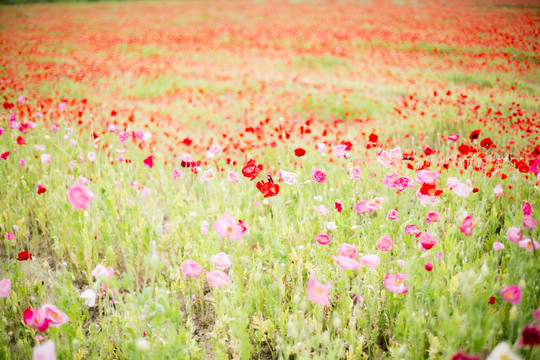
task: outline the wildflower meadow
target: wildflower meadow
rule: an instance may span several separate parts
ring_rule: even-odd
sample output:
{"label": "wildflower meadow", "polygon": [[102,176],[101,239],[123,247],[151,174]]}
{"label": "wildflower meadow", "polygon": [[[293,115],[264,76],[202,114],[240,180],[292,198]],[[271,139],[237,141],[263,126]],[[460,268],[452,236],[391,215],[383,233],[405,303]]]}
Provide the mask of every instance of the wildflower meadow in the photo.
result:
{"label": "wildflower meadow", "polygon": [[182,1],[76,2],[0,5],[0,334],[0,359],[416,359],[493,360],[540,359],[540,31],[540,8],[536,0],[386,1],[232,1],[188,0]]}

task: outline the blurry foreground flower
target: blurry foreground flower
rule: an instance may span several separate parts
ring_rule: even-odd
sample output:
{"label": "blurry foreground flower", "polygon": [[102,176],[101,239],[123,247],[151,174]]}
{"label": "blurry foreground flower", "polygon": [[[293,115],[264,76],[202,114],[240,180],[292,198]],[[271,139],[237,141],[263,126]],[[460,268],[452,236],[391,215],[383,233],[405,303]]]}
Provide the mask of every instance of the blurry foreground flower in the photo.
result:
{"label": "blurry foreground flower", "polygon": [[520,357],[513,352],[507,342],[502,342],[497,345],[486,359],[487,360],[521,360],[521,357]]}
{"label": "blurry foreground flower", "polygon": [[330,306],[329,295],[328,296],[329,291],[332,287],[332,283],[328,282],[324,285],[317,280],[313,274],[308,280],[307,287],[307,294],[309,299],[315,303],[321,305],[326,306]]}
{"label": "blurry foreground flower", "polygon": [[69,188],[68,193],[68,200],[70,204],[76,208],[81,210],[85,210],[88,206],[94,197],[94,194],[84,185],[77,183]]}
{"label": "blurry foreground flower", "polygon": [[90,307],[94,307],[96,304],[96,300],[97,294],[92,289],[88,289],[84,291],[83,291],[80,296],[84,301],[85,305],[89,306]]}
{"label": "blurry foreground flower", "polygon": [[57,360],[56,353],[55,345],[50,339],[42,344],[34,347],[33,355],[32,359],[35,360]]}

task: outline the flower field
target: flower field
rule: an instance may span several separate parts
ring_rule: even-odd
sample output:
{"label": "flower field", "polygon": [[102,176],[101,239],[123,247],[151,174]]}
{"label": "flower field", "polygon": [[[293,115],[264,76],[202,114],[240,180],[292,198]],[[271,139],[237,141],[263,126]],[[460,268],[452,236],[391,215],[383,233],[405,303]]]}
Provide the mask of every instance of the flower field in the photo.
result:
{"label": "flower field", "polygon": [[208,1],[98,2],[0,6],[0,245],[0,359],[540,359],[540,229],[540,8],[536,1]]}

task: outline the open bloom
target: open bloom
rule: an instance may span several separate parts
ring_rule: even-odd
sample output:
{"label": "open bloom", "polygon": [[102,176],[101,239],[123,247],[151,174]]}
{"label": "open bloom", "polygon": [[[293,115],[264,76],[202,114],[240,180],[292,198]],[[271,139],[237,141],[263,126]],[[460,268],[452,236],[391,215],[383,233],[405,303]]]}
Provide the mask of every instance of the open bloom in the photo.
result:
{"label": "open bloom", "polygon": [[505,195],[504,191],[501,185],[499,184],[497,184],[494,189],[493,191],[495,196],[495,198],[497,198],[501,197]]}
{"label": "open bloom", "polygon": [[195,261],[191,259],[186,259],[181,265],[181,270],[185,277],[187,277],[196,278],[200,276],[203,270],[201,265],[199,264]]}
{"label": "open bloom", "polygon": [[529,215],[525,215],[523,218],[522,223],[524,227],[531,230],[536,229],[537,225],[537,223],[535,219],[531,216]]}
{"label": "open bloom", "polygon": [[486,360],[522,360],[521,357],[520,357],[513,352],[507,342],[502,342],[497,345],[487,357]]}
{"label": "open bloom", "polygon": [[461,225],[460,226],[460,230],[464,235],[469,236],[471,235],[472,230],[474,226],[473,222],[473,218],[470,214],[469,216],[465,217]]}
{"label": "open bloom", "polygon": [[533,251],[534,249],[538,250],[540,248],[540,244],[535,240],[531,239],[523,239],[518,242],[519,247],[522,248],[526,249],[528,251]]}
{"label": "open bloom", "polygon": [[427,214],[425,219],[427,223],[433,223],[437,222],[440,218],[438,212],[431,212]]}
{"label": "open bloom", "polygon": [[216,288],[220,288],[226,286],[229,282],[229,276],[225,273],[223,271],[217,270],[213,270],[215,271],[211,271],[206,274],[207,280],[210,286]]}
{"label": "open bloom", "polygon": [[517,285],[512,285],[510,286],[504,287],[501,292],[502,297],[507,301],[515,305],[519,304],[521,300],[522,296],[521,288]]}
{"label": "open bloom", "polygon": [[239,182],[240,178],[239,174],[233,171],[229,171],[228,174],[228,181],[234,184],[238,182]]}
{"label": "open bloom", "polygon": [[179,169],[178,168],[174,168],[173,171],[172,176],[173,174],[173,180],[177,180],[175,179],[180,178],[182,179],[185,178],[185,174]]}
{"label": "open bloom", "polygon": [[348,257],[353,259],[356,257],[357,253],[357,249],[355,245],[353,245],[346,243],[341,243],[339,247],[337,252],[339,256],[341,256]]}
{"label": "open bloom", "polygon": [[233,218],[226,214],[224,214],[221,218],[214,222],[213,227],[216,231],[221,237],[230,238],[236,240],[240,240],[243,234],[243,230],[242,226],[236,223]]}
{"label": "open bloom", "polygon": [[384,285],[388,291],[393,292],[395,292],[399,294],[403,294],[408,292],[408,286],[404,285],[404,280],[406,279],[407,275],[404,273],[400,273],[394,274],[388,273],[385,278],[384,281]]}
{"label": "open bloom", "polygon": [[297,180],[297,174],[296,174],[292,172],[282,171],[281,175],[283,182],[284,182],[289,185],[293,185]]}
{"label": "open bloom", "polygon": [[86,289],[88,290],[83,291],[80,295],[86,305],[90,307],[94,307],[96,304],[96,299],[97,295],[94,290],[90,289]]}
{"label": "open bloom", "polygon": [[97,278],[101,277],[110,279],[114,273],[114,269],[110,267],[106,267],[100,264],[98,264],[94,269],[92,272],[92,275]]}
{"label": "open bloom", "polygon": [[81,210],[85,210],[88,206],[94,197],[94,194],[86,186],[79,183],[77,183],[69,188],[68,195],[68,200],[70,204],[76,208]]}
{"label": "open bloom", "polygon": [[43,343],[34,347],[32,360],[55,360],[57,359],[56,354],[55,343],[50,340],[48,340]]}
{"label": "open bloom", "polygon": [[230,267],[231,266],[231,262],[229,256],[225,253],[222,252],[211,256],[210,260],[211,260],[212,264],[219,269],[224,270]]}
{"label": "open bloom", "polygon": [[518,343],[521,346],[536,346],[540,345],[540,330],[536,325],[532,324],[533,325],[525,326],[522,331],[522,335]]}
{"label": "open bloom", "polygon": [[420,243],[424,249],[428,250],[432,248],[437,242],[432,236],[431,234],[427,232],[423,232],[420,236],[420,240],[419,238]]}
{"label": "open bloom", "polygon": [[332,283],[330,281],[324,285],[317,280],[313,274],[308,280],[307,287],[307,294],[309,299],[315,303],[321,305],[326,306],[330,306],[329,295],[329,291],[332,287]]}
{"label": "open bloom", "polygon": [[369,254],[362,256],[359,258],[359,262],[362,264],[370,267],[373,272],[380,263],[380,258],[378,255],[374,254]]}
{"label": "open bloom", "polygon": [[392,220],[396,220],[398,217],[398,212],[394,209],[393,209],[389,211],[387,215],[388,219]]}
{"label": "open bloom", "polygon": [[325,172],[321,169],[315,169],[312,173],[312,179],[315,181],[319,183],[323,183],[325,181],[326,177],[326,176]]}
{"label": "open bloom", "polygon": [[48,329],[50,321],[48,317],[46,316],[45,312],[39,309],[30,308],[25,310],[23,314],[23,319],[24,323],[42,332]]}
{"label": "open bloom", "polygon": [[317,235],[316,235],[315,239],[318,243],[322,245],[326,245],[330,243],[331,241],[330,237],[328,235],[324,234],[319,234]]}
{"label": "open bloom", "polygon": [[340,268],[348,270],[352,270],[360,268],[361,264],[356,260],[353,258],[348,257],[344,256],[336,256],[332,258],[334,261]]}
{"label": "open bloom", "polygon": [[367,213],[373,211],[373,210],[366,205],[368,201],[369,200],[363,200],[353,206],[353,209],[359,214]]}
{"label": "open bloom", "polygon": [[388,251],[392,250],[393,246],[393,242],[391,238],[388,236],[384,236],[380,238],[379,238],[376,243],[377,248],[382,251]]}
{"label": "open bloom", "polygon": [[40,309],[40,310],[46,317],[49,321],[49,325],[52,326],[59,326],[65,323],[69,322],[69,318],[65,313],[61,311],[55,306],[51,304],[44,304]]}
{"label": "open bloom", "polygon": [[7,298],[11,293],[11,280],[9,279],[2,279],[0,282],[0,298]]}
{"label": "open bloom", "polygon": [[360,179],[361,177],[361,169],[358,167],[352,167],[349,172],[350,174],[350,178],[353,179]]}
{"label": "open bloom", "polygon": [[256,186],[259,191],[263,194],[265,198],[267,197],[271,197],[276,196],[279,192],[279,185],[275,184],[271,181],[265,183],[262,179],[261,181],[257,182]]}
{"label": "open bloom", "polygon": [[212,168],[208,170],[203,172],[202,179],[204,181],[210,181],[214,180],[215,176],[214,171]]}
{"label": "open bloom", "polygon": [[522,229],[520,228],[514,227],[510,227],[507,231],[507,236],[510,241],[517,244],[522,238]]}

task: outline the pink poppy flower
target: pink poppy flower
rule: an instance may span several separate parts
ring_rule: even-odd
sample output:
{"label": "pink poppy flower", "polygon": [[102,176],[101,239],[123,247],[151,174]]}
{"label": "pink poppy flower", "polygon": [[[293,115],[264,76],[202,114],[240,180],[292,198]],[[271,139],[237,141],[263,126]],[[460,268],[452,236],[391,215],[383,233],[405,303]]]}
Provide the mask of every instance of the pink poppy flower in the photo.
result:
{"label": "pink poppy flower", "polygon": [[100,264],[98,264],[94,269],[92,272],[92,275],[97,278],[101,277],[108,278],[110,279],[114,273],[114,269],[110,267],[106,267]]}
{"label": "pink poppy flower", "polygon": [[144,165],[149,168],[152,168],[154,165],[154,159],[153,155],[151,155],[149,156],[143,160]]}
{"label": "pink poppy flower", "polygon": [[353,209],[359,214],[367,213],[373,211],[373,210],[365,205],[369,202],[367,200],[363,200],[353,206]]}
{"label": "pink poppy flower", "polygon": [[216,155],[222,152],[222,147],[218,145],[212,145],[208,150],[206,154],[207,158],[215,158]]}
{"label": "pink poppy flower", "polygon": [[433,223],[437,222],[440,218],[438,212],[431,212],[427,214],[425,219],[427,223]]}
{"label": "pink poppy flower", "polygon": [[149,187],[144,186],[141,191],[141,196],[144,198],[149,197],[147,196],[151,195],[151,191]]}
{"label": "pink poppy flower", "polygon": [[325,172],[321,169],[315,169],[312,173],[312,179],[315,181],[319,183],[323,183],[325,181],[326,177],[326,176]]}
{"label": "pink poppy flower", "polygon": [[522,238],[522,229],[520,228],[514,227],[510,227],[507,231],[507,236],[510,241],[517,244]]}
{"label": "pink poppy flower", "polygon": [[419,241],[422,247],[427,250],[431,249],[437,242],[432,236],[431,234],[427,232],[423,232],[420,236],[420,237]]}
{"label": "pink poppy flower", "polygon": [[448,139],[454,142],[456,142],[459,138],[459,136],[455,134],[454,134],[450,136],[449,135]]}
{"label": "pink poppy flower", "polygon": [[387,168],[394,164],[394,160],[383,150],[379,155],[377,158],[378,161],[386,168]]}
{"label": "pink poppy flower", "polygon": [[68,322],[69,322],[69,318],[65,313],[61,311],[55,306],[51,304],[44,304],[40,309],[41,312],[45,314],[45,315],[49,321],[49,325],[55,327],[55,326],[59,326]]}
{"label": "pink poppy flower", "polygon": [[388,251],[392,250],[393,246],[393,242],[391,238],[388,236],[384,236],[380,238],[379,238],[376,243],[377,248],[382,251]]}
{"label": "pink poppy flower", "polygon": [[283,171],[282,172],[281,177],[284,182],[289,185],[293,185],[297,180],[297,174],[291,172]]}
{"label": "pink poppy flower", "polygon": [[41,162],[45,164],[50,164],[52,156],[49,154],[42,154],[41,157]]}
{"label": "pink poppy flower", "polygon": [[540,306],[539,308],[533,311],[533,315],[536,320],[536,321],[540,322]]}
{"label": "pink poppy flower", "polygon": [[455,177],[450,177],[448,178],[447,179],[447,188],[451,190],[460,184],[459,180]]}
{"label": "pink poppy flower", "polygon": [[62,102],[58,104],[58,108],[60,112],[63,112],[65,109],[67,105],[67,103],[66,102]]}
{"label": "pink poppy flower", "polygon": [[25,310],[23,314],[23,319],[24,323],[40,331],[41,332],[46,331],[49,325],[50,321],[46,315],[42,310],[30,308]]}
{"label": "pink poppy flower", "polygon": [[339,247],[337,252],[339,256],[352,258],[353,259],[355,258],[357,254],[357,250],[356,246],[351,244],[345,243],[341,243]]}
{"label": "pink poppy flower", "polygon": [[19,166],[22,167],[26,166],[26,161],[22,158],[21,158],[18,163]]}
{"label": "pink poppy flower", "polygon": [[416,195],[421,204],[425,207],[426,206],[432,204],[437,204],[439,201],[437,196],[425,194],[422,194],[420,189],[416,191]]}
{"label": "pink poppy flower", "polygon": [[135,139],[140,140],[142,140],[144,136],[144,131],[142,130],[136,130],[133,135],[134,135]]}
{"label": "pink poppy flower", "polygon": [[493,248],[495,251],[499,251],[504,249],[504,244],[500,242],[494,242],[493,244]]}
{"label": "pink poppy flower", "polygon": [[326,245],[330,243],[331,241],[330,237],[326,234],[320,234],[316,235],[315,239],[318,243],[322,245]]}
{"label": "pink poppy flower", "polygon": [[235,183],[239,182],[240,178],[239,174],[233,171],[229,171],[228,174],[228,181],[232,183],[233,184],[237,184]]}
{"label": "pink poppy flower", "polygon": [[418,227],[416,225],[412,224],[411,225],[407,225],[405,228],[405,233],[409,235],[415,235],[420,232]]}
{"label": "pink poppy flower", "polygon": [[308,280],[307,287],[307,294],[309,299],[315,303],[324,306],[330,306],[329,295],[329,291],[332,287],[332,283],[328,282],[324,285],[317,280],[313,274]]}
{"label": "pink poppy flower", "polygon": [[24,95],[20,95],[22,96],[19,96],[18,101],[18,103],[23,104],[26,102],[26,97]]}
{"label": "pink poppy flower", "polygon": [[529,203],[524,201],[522,205],[522,209],[523,215],[531,215],[533,211],[532,205]]}
{"label": "pink poppy flower", "polygon": [[214,270],[206,273],[206,277],[208,282],[210,286],[216,288],[220,288],[226,286],[229,282],[229,276],[225,273],[222,271],[218,270]]}
{"label": "pink poppy flower", "polygon": [[471,193],[474,189],[470,186],[466,184],[460,183],[452,189],[452,192],[456,195],[460,197],[467,198]]}
{"label": "pink poppy flower", "polygon": [[211,256],[210,260],[211,260],[212,264],[219,269],[224,270],[230,267],[231,266],[231,262],[229,256],[225,253],[222,252]]}
{"label": "pink poppy flower", "polygon": [[213,169],[209,169],[209,170],[203,172],[202,176],[202,180],[205,181],[213,181],[215,177],[214,171]]}
{"label": "pink poppy flower", "polygon": [[517,285],[512,285],[510,286],[504,287],[501,292],[502,297],[507,301],[515,305],[519,304],[521,300],[522,296],[521,288]]}
{"label": "pink poppy flower", "polygon": [[359,269],[361,265],[360,263],[353,258],[348,257],[344,256],[334,256],[333,259],[336,264],[342,269],[346,270],[350,270]]}
{"label": "pink poppy flower", "polygon": [[338,157],[339,158],[345,158],[347,154],[347,146],[345,145],[336,145],[332,151],[332,154]]}
{"label": "pink poppy flower", "polygon": [[535,219],[532,216],[528,215],[523,216],[522,225],[526,228],[531,230],[536,229],[537,225],[537,223]]}
{"label": "pink poppy flower", "polygon": [[118,134],[118,139],[121,144],[124,144],[126,140],[130,138],[132,134],[133,133],[129,132],[120,131]]}
{"label": "pink poppy flower", "polygon": [[92,162],[94,162],[96,160],[96,156],[95,152],[89,152],[87,155],[87,159]]}
{"label": "pink poppy flower", "polygon": [[397,147],[389,151],[388,155],[392,158],[396,159],[401,160],[403,156],[402,157],[402,152],[400,148],[401,147]]}
{"label": "pink poppy flower", "polygon": [[0,298],[8,298],[11,293],[11,280],[9,279],[3,279],[1,280],[0,281]]}
{"label": "pink poppy flower", "polygon": [[55,343],[50,340],[48,340],[43,343],[34,347],[32,360],[55,360],[57,359],[56,354]]}
{"label": "pink poppy flower", "polygon": [[351,179],[360,179],[361,177],[361,169],[358,167],[352,167],[351,169],[350,167],[349,174]]}
{"label": "pink poppy flower", "polygon": [[384,176],[383,179],[383,185],[388,188],[395,188],[395,182],[396,182],[398,178],[398,174],[394,173],[393,174],[389,174]]}
{"label": "pink poppy flower", "polygon": [[326,146],[326,144],[322,143],[317,143],[316,147],[318,152],[322,153],[324,154]]}
{"label": "pink poppy flower", "polygon": [[402,259],[398,259],[397,261],[396,259],[396,263],[399,267],[403,267],[405,265],[405,261]]}
{"label": "pink poppy flower", "polygon": [[383,197],[377,197],[373,199],[367,202],[366,202],[365,206],[373,210],[376,210],[381,204],[384,199]]}
{"label": "pink poppy flower", "polygon": [[12,241],[16,240],[16,236],[14,232],[7,232],[6,234],[6,238],[8,241]]}
{"label": "pink poppy flower", "polygon": [[399,193],[401,192],[408,187],[415,187],[415,185],[412,179],[408,177],[399,177],[394,183],[394,188],[398,190],[397,193]]}
{"label": "pink poppy flower", "polygon": [[184,173],[179,169],[174,167],[172,175],[173,176],[173,180],[176,180],[177,178],[181,178],[181,179],[185,178],[185,173]]}
{"label": "pink poppy flower", "polygon": [[328,222],[327,221],[326,226],[329,231],[333,231],[337,229],[337,224],[336,226],[335,222]]}
{"label": "pink poppy flower", "polygon": [[460,226],[460,230],[463,234],[467,236],[471,236],[472,229],[474,228],[473,219],[474,218],[470,215],[466,217],[465,217]]}
{"label": "pink poppy flower", "polygon": [[540,176],[540,158],[539,158],[535,160],[530,167],[530,171]]}
{"label": "pink poppy flower", "polygon": [[501,197],[505,195],[504,191],[501,185],[499,184],[497,184],[494,189],[493,191],[495,196],[495,198],[497,198]]}
{"label": "pink poppy flower", "polygon": [[387,290],[391,292],[394,292],[399,294],[403,294],[408,292],[408,286],[404,286],[404,281],[407,277],[408,276],[404,273],[398,273],[394,274],[388,273],[387,274],[384,280],[384,285]]}
{"label": "pink poppy flower", "polygon": [[421,185],[425,183],[430,184],[435,184],[435,183],[437,179],[440,175],[439,173],[423,169],[423,170],[418,171],[415,177],[415,180]]}
{"label": "pink poppy flower", "polygon": [[313,206],[314,210],[317,212],[321,213],[321,214],[326,216],[327,215],[331,212],[330,211],[325,205],[320,205],[318,206]]}
{"label": "pink poppy flower", "polygon": [[206,220],[202,221],[200,229],[203,236],[206,236],[208,234],[209,228],[209,224]]}
{"label": "pink poppy flower", "polygon": [[203,270],[202,266],[195,261],[191,259],[186,259],[181,265],[181,270],[183,274],[185,277],[196,278],[200,276]]}
{"label": "pink poppy flower", "polygon": [[81,210],[85,210],[88,206],[94,197],[94,194],[86,186],[79,183],[75,183],[74,185],[69,188],[68,195],[68,200],[70,204],[76,208]]}
{"label": "pink poppy flower", "polygon": [[214,222],[213,227],[216,232],[222,237],[229,238],[236,240],[241,240],[243,233],[243,229],[240,225],[235,222],[233,218],[226,214],[224,214],[221,218]]}
{"label": "pink poppy flower", "polygon": [[392,220],[396,220],[398,217],[398,212],[394,209],[393,209],[389,211],[387,215],[388,219]]}
{"label": "pink poppy flower", "polygon": [[528,251],[533,251],[534,249],[538,250],[540,246],[538,242],[535,240],[527,239],[523,239],[518,242],[519,247],[522,248],[526,249]]}
{"label": "pink poppy flower", "polygon": [[364,255],[359,258],[359,262],[362,264],[370,267],[373,272],[380,263],[380,258],[378,255],[374,254],[366,254],[368,255]]}

